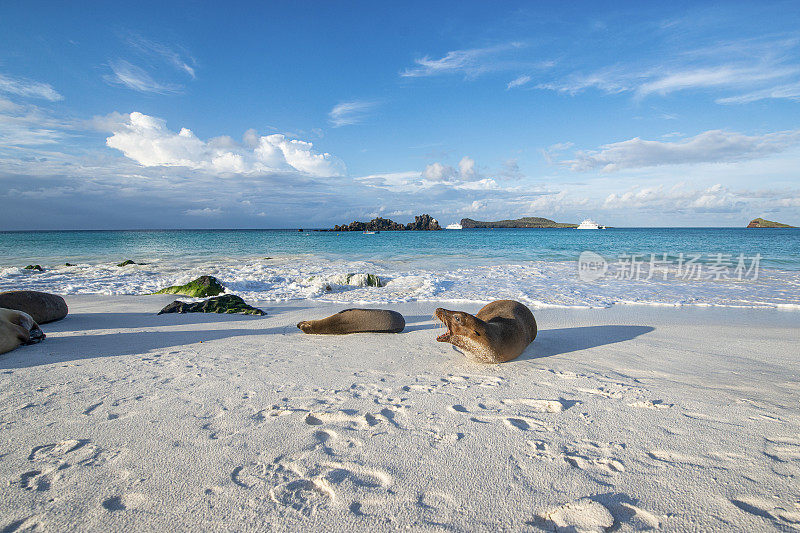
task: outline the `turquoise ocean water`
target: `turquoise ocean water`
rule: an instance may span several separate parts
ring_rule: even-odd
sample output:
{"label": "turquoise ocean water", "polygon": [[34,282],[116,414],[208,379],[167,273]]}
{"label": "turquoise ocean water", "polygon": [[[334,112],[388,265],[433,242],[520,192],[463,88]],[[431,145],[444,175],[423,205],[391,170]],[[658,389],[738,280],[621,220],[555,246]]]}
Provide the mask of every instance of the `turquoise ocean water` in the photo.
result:
{"label": "turquoise ocean water", "polygon": [[[0,289],[31,288],[67,293],[140,294],[205,273],[217,275],[232,292],[260,300],[313,299],[355,302],[376,302],[439,299],[484,301],[508,296],[534,305],[603,306],[625,303],[669,305],[726,305],[794,307],[800,304],[800,229],[753,230],[734,228],[614,228],[596,231],[555,229],[446,230],[437,232],[383,232],[375,235],[287,230],[205,230],[0,232]],[[588,250],[607,260],[610,270],[603,278],[587,281],[578,275],[578,257]],[[376,273],[385,280],[385,288],[363,287],[342,277],[349,273]],[[688,277],[678,264],[694,257],[694,269]],[[39,264],[46,269],[41,273],[22,270],[26,264]],[[661,269],[649,276],[649,261],[656,258]],[[127,258],[146,265],[114,266]],[[742,260],[748,271],[735,270]],[[632,276],[631,255],[638,271]]]}

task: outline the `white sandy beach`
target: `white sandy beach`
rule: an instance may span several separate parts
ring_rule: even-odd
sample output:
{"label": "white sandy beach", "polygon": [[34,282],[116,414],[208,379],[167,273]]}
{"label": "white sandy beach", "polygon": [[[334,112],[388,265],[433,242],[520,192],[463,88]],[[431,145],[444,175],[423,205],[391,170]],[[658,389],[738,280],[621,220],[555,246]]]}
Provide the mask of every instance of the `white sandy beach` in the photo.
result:
{"label": "white sandy beach", "polygon": [[338,336],[305,336],[294,326],[299,320],[326,316],[344,307],[305,301],[287,304],[254,302],[268,317],[154,314],[173,296],[68,296],[69,317],[43,327],[47,340],[0,356],[0,531],[263,530],[504,530],[625,531],[649,529],[723,531],[800,530],[800,313],[765,309],[628,306],[589,310],[535,309],[540,335],[519,359],[500,365],[472,365],[448,344],[434,342],[439,325],[430,315],[437,306],[477,311],[478,304],[426,303],[392,304],[408,320],[405,333]]}

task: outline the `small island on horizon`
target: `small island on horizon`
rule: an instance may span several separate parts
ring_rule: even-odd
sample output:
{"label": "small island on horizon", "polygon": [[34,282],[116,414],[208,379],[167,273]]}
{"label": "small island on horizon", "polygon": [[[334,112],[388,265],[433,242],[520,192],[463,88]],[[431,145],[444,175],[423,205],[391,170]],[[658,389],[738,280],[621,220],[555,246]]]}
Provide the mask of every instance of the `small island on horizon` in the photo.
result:
{"label": "small island on horizon", "polygon": [[511,220],[489,221],[479,221],[468,218],[461,219],[461,225],[463,229],[482,228],[575,228],[579,225],[570,223],[560,223],[546,218],[538,217],[522,217],[522,218]]}
{"label": "small island on horizon", "polygon": [[762,218],[755,218],[745,227],[750,228],[795,228],[795,226],[767,220]]}

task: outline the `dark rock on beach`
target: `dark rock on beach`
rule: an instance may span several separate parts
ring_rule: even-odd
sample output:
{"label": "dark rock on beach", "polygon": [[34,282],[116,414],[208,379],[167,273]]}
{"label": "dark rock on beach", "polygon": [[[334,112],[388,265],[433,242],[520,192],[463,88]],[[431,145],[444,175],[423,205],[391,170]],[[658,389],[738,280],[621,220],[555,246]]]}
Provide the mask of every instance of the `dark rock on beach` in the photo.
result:
{"label": "dark rock on beach", "polygon": [[72,264],[72,263],[67,262],[63,265],[68,267],[73,266],[77,266],[76,264]]}
{"label": "dark rock on beach", "polygon": [[171,313],[185,313],[196,312],[211,313],[242,314],[262,316],[266,314],[261,310],[253,307],[248,304],[241,298],[235,295],[229,294],[210,298],[201,302],[191,303],[175,301],[163,308],[158,314]]}
{"label": "dark rock on beach", "polygon": [[117,264],[118,267],[122,267],[130,265],[143,265],[146,263],[138,263],[132,260],[129,259]]}
{"label": "dark rock on beach", "polygon": [[64,299],[60,296],[43,292],[22,290],[20,291],[10,291],[0,293],[0,308],[4,308],[22,311],[30,315],[37,323],[41,324],[62,319],[68,314],[68,308]]}
{"label": "dark rock on beach", "polygon": [[204,275],[184,285],[167,287],[158,291],[153,294],[177,294],[200,298],[204,298],[212,296],[216,296],[224,292],[225,288],[222,285],[215,277]]}
{"label": "dark rock on beach", "polygon": [[24,270],[32,270],[40,272],[43,272],[44,270],[40,265],[36,264],[37,265],[26,265],[28,266],[24,267]]}

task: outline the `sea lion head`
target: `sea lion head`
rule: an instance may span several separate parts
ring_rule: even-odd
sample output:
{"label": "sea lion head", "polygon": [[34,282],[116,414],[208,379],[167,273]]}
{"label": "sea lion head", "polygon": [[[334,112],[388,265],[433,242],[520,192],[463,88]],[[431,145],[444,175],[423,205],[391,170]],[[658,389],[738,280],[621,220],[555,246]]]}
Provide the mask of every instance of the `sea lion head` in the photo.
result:
{"label": "sea lion head", "polygon": [[298,328],[305,333],[312,333],[313,327],[311,321],[302,321],[297,324]]}
{"label": "sea lion head", "polygon": [[485,334],[485,324],[474,316],[466,312],[452,311],[441,308],[437,308],[434,316],[442,321],[447,331],[436,338],[437,342],[448,342],[457,346],[463,346],[465,340],[469,339],[474,340],[482,338]]}
{"label": "sea lion head", "polygon": [[45,335],[38,325],[31,316],[23,312],[19,312],[19,315],[14,319],[12,321],[29,332],[29,339],[23,342],[24,345],[34,344],[42,341],[45,337]]}

